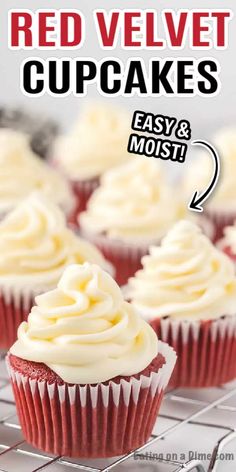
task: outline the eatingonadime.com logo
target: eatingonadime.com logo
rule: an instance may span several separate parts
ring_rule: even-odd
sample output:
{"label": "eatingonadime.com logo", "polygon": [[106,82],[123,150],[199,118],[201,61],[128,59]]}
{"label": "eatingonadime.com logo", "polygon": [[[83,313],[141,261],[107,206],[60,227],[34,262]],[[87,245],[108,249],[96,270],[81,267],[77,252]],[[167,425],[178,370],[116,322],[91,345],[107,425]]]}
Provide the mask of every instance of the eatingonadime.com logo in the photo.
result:
{"label": "eatingonadime.com logo", "polygon": [[[174,453],[163,453],[143,452],[144,453],[135,452],[133,456],[133,460],[152,461],[177,461],[184,462],[192,460],[209,461],[213,458],[212,454],[210,453],[195,451],[191,451],[186,452]],[[222,461],[234,461],[236,456],[232,453],[219,453],[214,459]]]}

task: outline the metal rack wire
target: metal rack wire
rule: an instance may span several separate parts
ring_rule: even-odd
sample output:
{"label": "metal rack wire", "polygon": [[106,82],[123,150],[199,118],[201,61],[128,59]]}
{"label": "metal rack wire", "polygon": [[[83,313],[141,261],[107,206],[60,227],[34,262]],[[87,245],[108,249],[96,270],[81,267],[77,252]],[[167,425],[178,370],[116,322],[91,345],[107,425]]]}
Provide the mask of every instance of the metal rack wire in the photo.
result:
{"label": "metal rack wire", "polygon": [[[157,430],[155,429],[148,443],[136,450],[122,457],[104,460],[76,460],[63,457],[56,457],[45,454],[33,448],[24,441],[17,418],[13,399],[5,366],[4,356],[0,354],[0,472],[17,472],[21,470],[28,472],[44,471],[49,472],[72,472],[76,470],[81,470],[89,472],[103,472],[128,470],[133,471],[143,470],[147,471],[168,472],[192,471],[203,472],[216,472],[223,452],[236,440],[236,385],[225,388],[220,388],[199,392],[191,390],[174,390],[166,393],[159,417]],[[163,456],[161,451],[170,445],[171,437],[175,434],[181,435],[181,442],[187,446],[187,438],[191,436],[198,428],[204,428],[204,433],[199,434],[204,443],[206,437],[211,436],[209,431],[214,431],[214,443],[207,462],[194,457],[182,461],[176,454]],[[223,423],[217,419],[216,412],[228,413],[231,421]],[[236,457],[231,452],[232,461],[236,464]],[[183,430],[187,427],[191,427],[191,433]],[[199,441],[197,450],[201,451],[201,446]],[[234,464],[231,470],[236,470],[236,466]],[[224,465],[224,472],[228,470]]]}

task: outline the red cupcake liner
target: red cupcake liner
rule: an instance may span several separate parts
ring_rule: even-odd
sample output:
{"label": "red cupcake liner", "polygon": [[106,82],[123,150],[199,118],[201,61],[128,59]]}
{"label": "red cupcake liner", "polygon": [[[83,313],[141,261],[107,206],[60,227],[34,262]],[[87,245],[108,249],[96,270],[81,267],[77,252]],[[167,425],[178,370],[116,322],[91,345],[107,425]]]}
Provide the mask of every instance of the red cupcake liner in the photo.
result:
{"label": "red cupcake liner", "polygon": [[178,358],[170,383],[170,387],[211,387],[218,386],[233,380],[236,378],[236,316],[226,316],[217,320],[201,321],[171,320],[171,318],[163,319],[159,318],[154,320],[150,323],[160,339],[170,344],[176,351]]}
{"label": "red cupcake liner", "polygon": [[17,331],[20,323],[26,320],[31,309],[34,304],[34,299],[33,294],[24,295],[22,294],[17,294],[10,291],[7,294],[2,291],[0,294],[0,349],[8,350],[17,339]]}
{"label": "red cupcake liner", "polygon": [[225,227],[233,225],[235,220],[236,220],[236,212],[231,211],[225,211],[224,213],[219,211],[213,210],[208,208],[208,209],[203,211],[205,215],[213,224],[215,229],[214,242],[216,242],[220,240],[224,235],[224,229]]}
{"label": "red cupcake liner", "polygon": [[230,246],[225,246],[219,245],[219,247],[227,256],[231,258],[234,264],[236,264],[236,254],[234,253],[233,252]]}
{"label": "red cupcake liner", "polygon": [[202,231],[210,240],[214,242],[215,240],[216,235],[215,226],[211,220],[210,222],[210,219],[203,215],[199,216],[198,216],[196,221],[197,223],[200,227]]}
{"label": "red cupcake liner", "polygon": [[[130,277],[132,277],[136,272],[138,270],[142,268],[141,259],[144,256],[148,254],[149,248],[155,242],[144,245],[133,245],[123,241],[110,238],[104,235],[93,235],[86,233],[82,231],[82,235],[96,246],[103,254],[106,259],[111,263],[115,270],[115,279],[117,283],[121,286],[125,285]],[[160,244],[157,241],[156,244]]]}
{"label": "red cupcake liner", "polygon": [[86,210],[87,203],[92,194],[99,185],[100,179],[95,177],[94,179],[82,181],[71,181],[71,185],[75,196],[75,206],[73,211],[70,216],[68,221],[73,225],[79,227],[79,217],[80,213]]}
{"label": "red cupcake liner", "polygon": [[52,383],[29,378],[24,376],[13,368],[8,357],[8,366],[15,396],[17,411],[25,439],[35,447],[57,455],[92,458],[110,457],[124,454],[144,444],[150,436],[159,410],[165,387],[166,387],[176,361],[176,356],[172,348],[165,343],[159,342],[159,352],[164,356],[166,363],[156,372],[152,372],[147,376],[141,375],[139,380],[131,376],[130,381],[122,379],[117,383],[112,381],[95,385],[76,385]]}

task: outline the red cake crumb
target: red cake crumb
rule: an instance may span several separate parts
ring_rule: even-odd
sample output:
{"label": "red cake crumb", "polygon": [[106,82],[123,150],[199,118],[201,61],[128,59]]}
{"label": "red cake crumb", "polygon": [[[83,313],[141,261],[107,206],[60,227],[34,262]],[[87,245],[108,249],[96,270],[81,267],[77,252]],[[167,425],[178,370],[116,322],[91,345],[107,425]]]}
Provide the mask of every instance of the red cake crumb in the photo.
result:
{"label": "red cake crumb", "polygon": [[[10,354],[9,359],[11,366],[14,370],[20,373],[24,376],[31,379],[36,379],[40,381],[46,381],[50,384],[57,383],[58,385],[62,385],[66,383],[62,380],[60,376],[43,363],[34,362],[22,359],[14,355]],[[141,375],[149,376],[151,372],[157,372],[166,362],[164,356],[160,352],[144,370],[139,373],[131,376],[135,378],[139,379]],[[120,383],[122,379],[129,382],[130,376],[117,376],[110,380],[116,383]],[[109,381],[101,382],[106,385]]]}

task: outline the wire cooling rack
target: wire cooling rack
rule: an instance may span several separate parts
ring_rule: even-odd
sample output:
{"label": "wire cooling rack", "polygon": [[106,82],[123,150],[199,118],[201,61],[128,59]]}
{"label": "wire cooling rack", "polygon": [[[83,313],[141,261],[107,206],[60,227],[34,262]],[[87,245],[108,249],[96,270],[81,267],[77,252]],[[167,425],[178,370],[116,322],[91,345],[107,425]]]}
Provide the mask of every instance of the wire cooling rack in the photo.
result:
{"label": "wire cooling rack", "polygon": [[109,459],[94,460],[77,460],[64,457],[57,457],[47,454],[35,449],[24,441],[18,421],[14,402],[5,365],[4,356],[0,352],[0,472],[34,472],[38,471],[53,472],[67,472],[84,471],[91,472],[126,471],[135,472],[141,470],[148,472],[178,472],[183,471],[212,472],[236,472],[236,384],[214,389],[192,390],[174,390],[166,393],[157,423],[149,442],[140,448],[122,457]]}

